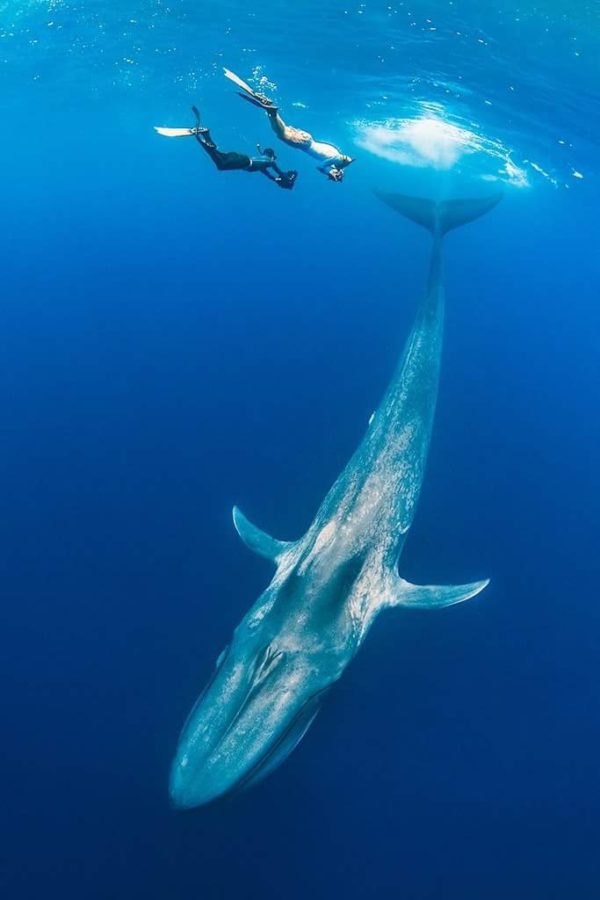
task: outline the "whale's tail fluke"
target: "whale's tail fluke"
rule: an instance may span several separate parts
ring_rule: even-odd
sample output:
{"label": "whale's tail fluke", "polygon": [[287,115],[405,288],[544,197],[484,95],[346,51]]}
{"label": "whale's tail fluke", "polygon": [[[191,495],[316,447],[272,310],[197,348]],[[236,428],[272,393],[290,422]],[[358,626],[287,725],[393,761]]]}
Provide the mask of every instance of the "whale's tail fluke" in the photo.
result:
{"label": "whale's tail fluke", "polygon": [[427,199],[406,195],[376,191],[376,195],[385,203],[406,217],[429,230],[432,234],[441,236],[453,229],[468,223],[480,217],[495,207],[502,197],[502,193],[498,192],[483,198],[463,198],[437,202]]}

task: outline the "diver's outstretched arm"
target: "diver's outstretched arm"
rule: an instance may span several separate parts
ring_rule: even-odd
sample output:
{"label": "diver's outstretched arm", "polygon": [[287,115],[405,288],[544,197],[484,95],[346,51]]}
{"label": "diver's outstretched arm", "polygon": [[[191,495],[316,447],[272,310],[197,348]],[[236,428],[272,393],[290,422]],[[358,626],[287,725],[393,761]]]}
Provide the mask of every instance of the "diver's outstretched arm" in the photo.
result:
{"label": "diver's outstretched arm", "polygon": [[267,168],[258,170],[270,180],[276,182],[278,179],[271,174],[269,170]]}
{"label": "diver's outstretched arm", "polygon": [[279,167],[276,161],[277,158],[275,152],[270,148],[264,148],[259,144],[257,144],[257,149],[260,156],[265,158],[269,160],[269,166],[276,172],[278,176],[282,176],[286,174]]}

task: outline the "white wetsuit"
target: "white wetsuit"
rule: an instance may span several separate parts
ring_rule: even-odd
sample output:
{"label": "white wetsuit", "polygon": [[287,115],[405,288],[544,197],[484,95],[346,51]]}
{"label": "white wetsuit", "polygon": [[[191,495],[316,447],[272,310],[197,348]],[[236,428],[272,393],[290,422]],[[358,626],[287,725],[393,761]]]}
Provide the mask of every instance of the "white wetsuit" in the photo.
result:
{"label": "white wetsuit", "polygon": [[330,143],[323,142],[312,139],[310,143],[301,148],[312,157],[322,162],[318,167],[319,170],[327,173],[333,165],[338,167],[343,165],[343,155],[340,150]]}

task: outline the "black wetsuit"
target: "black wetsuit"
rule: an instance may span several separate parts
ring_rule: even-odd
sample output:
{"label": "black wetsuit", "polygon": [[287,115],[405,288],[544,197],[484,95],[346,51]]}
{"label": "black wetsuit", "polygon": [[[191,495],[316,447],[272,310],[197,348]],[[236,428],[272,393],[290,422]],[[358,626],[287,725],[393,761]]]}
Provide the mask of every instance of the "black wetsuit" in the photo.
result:
{"label": "black wetsuit", "polygon": [[251,168],[251,158],[245,155],[237,152],[225,152],[218,149],[215,145],[207,143],[201,139],[198,141],[211,158],[219,171],[232,170],[245,170]]}
{"label": "black wetsuit", "polygon": [[[219,150],[207,131],[196,135],[196,139],[211,158],[219,171],[234,170],[241,170],[251,172],[261,172],[274,182],[288,177],[290,173],[284,173],[278,166],[274,158],[270,156],[251,157],[237,152],[227,152]],[[271,169],[275,172],[276,176],[271,175]]]}

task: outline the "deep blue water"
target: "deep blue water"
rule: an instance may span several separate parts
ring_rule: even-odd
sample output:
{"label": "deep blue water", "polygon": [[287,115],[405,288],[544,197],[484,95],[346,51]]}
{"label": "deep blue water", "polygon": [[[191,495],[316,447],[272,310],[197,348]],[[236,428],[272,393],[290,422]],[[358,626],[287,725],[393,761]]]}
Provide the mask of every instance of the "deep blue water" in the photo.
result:
{"label": "deep blue water", "polygon": [[[9,900],[88,898],[409,898],[413,900],[584,900],[600,896],[599,530],[600,498],[598,175],[600,22],[596,3],[432,2],[233,2],[0,1],[0,95],[3,107],[0,332],[2,649],[1,654],[3,774],[0,889]],[[396,362],[426,276],[428,236],[378,203],[372,188],[450,196],[494,190],[501,182],[506,196],[493,214],[447,239],[447,338],[434,438],[420,507],[402,562],[402,575],[416,582],[462,582],[489,575],[492,586],[471,603],[429,614],[389,611],[379,621],[296,753],[263,785],[212,808],[183,816],[169,809],[166,778],[180,726],[233,628],[267,582],[271,568],[244,549],[230,524],[234,502],[278,537],[299,537],[361,436]],[[193,101],[226,149],[248,150],[273,138],[260,112],[240,102],[220,73],[224,64],[272,92],[291,121],[357,155],[343,185],[328,184],[309,158],[277,145],[282,165],[301,171],[294,192],[282,192],[258,175],[216,172],[193,142],[161,139],[152,125],[187,125]]]}

